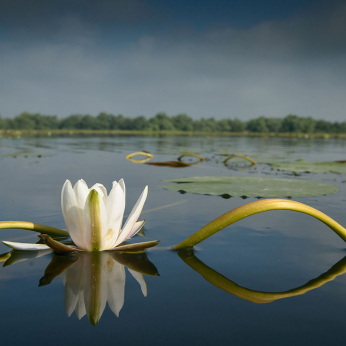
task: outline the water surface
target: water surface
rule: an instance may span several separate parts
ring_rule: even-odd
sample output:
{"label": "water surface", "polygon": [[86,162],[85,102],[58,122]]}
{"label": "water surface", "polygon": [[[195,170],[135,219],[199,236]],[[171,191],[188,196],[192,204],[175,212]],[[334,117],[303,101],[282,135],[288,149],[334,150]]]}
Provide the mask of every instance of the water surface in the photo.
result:
{"label": "water surface", "polygon": [[[195,247],[194,252],[178,253],[169,249],[221,214],[257,199],[183,194],[160,188],[163,179],[191,176],[216,175],[235,175],[276,177],[324,182],[336,185],[341,189],[334,195],[294,199],[323,211],[341,224],[346,226],[345,197],[346,176],[334,174],[304,174],[295,177],[291,172],[279,172],[262,163],[251,169],[231,169],[224,166],[220,154],[245,154],[258,159],[262,158],[294,160],[299,158],[324,161],[345,160],[346,141],[333,139],[307,139],[203,137],[88,136],[80,137],[67,136],[58,138],[25,138],[0,140],[1,169],[0,220],[19,220],[35,222],[65,229],[60,207],[61,187],[67,178],[73,183],[82,177],[90,186],[97,182],[103,183],[109,191],[113,180],[125,179],[127,191],[125,214],[129,213],[145,185],[149,185],[149,195],[141,218],[146,220],[145,237],[135,236],[137,241],[159,239],[161,244],[137,258],[115,258],[117,256],[63,260],[57,259],[50,253],[40,257],[12,256],[0,270],[1,339],[4,344],[47,343],[54,345],[73,345],[77,342],[86,345],[113,343],[124,344],[158,345],[225,344],[243,345],[342,344],[343,338],[344,312],[346,308],[346,277],[343,273],[345,250],[345,243],[324,224],[306,215],[287,211],[268,212],[247,218],[223,230]],[[250,292],[244,299],[237,289],[227,292],[216,287],[204,276],[211,271],[223,276],[241,288],[264,292],[284,292],[303,286],[311,280],[320,278],[309,286],[305,293],[268,302],[254,302]],[[133,163],[125,159],[126,154],[143,149],[154,154],[154,161],[172,161],[187,150],[209,158],[200,164],[185,168],[159,167]],[[83,314],[81,293],[88,296],[88,280],[106,271],[108,280],[100,283],[101,305],[105,305],[105,296],[108,300],[100,320],[94,321]],[[0,239],[24,242],[37,242],[37,234],[22,230],[1,230]],[[9,250],[1,243],[0,251],[5,254]],[[91,267],[100,268],[92,273]]]}

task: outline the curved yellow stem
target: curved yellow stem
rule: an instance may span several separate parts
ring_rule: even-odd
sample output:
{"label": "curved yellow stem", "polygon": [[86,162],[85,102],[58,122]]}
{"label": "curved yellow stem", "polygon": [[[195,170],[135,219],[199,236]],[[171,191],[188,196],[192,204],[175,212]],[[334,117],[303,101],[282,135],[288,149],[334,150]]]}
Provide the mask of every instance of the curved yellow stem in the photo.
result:
{"label": "curved yellow stem", "polygon": [[203,157],[197,154],[191,153],[187,153],[182,155],[176,160],[181,161],[182,158],[188,156],[195,157],[199,159],[199,161],[193,163],[189,163],[189,165],[193,165],[201,163],[201,162],[205,160],[204,159]]}
{"label": "curved yellow stem", "polygon": [[289,210],[304,213],[312,216],[324,223],[329,227],[345,241],[346,241],[346,229],[330,217],[316,209],[302,203],[294,201],[282,199],[266,199],[247,204],[232,210],[222,215],[206,225],[189,237],[177,245],[173,247],[174,250],[178,250],[195,246],[197,244],[224,228],[240,220],[252,215],[266,211],[277,210]]}
{"label": "curved yellow stem", "polygon": [[224,164],[226,165],[227,161],[235,157],[243,158],[247,160],[252,163],[251,167],[256,165],[256,162],[250,158],[244,155],[238,154],[234,154],[228,157],[224,160]]}
{"label": "curved yellow stem", "polygon": [[[144,163],[148,161],[154,157],[152,154],[146,152],[140,151],[142,152],[135,152],[130,154],[126,156],[126,159],[134,163]],[[137,155],[143,155],[147,157],[144,159],[138,160],[131,158]]]}
{"label": "curved yellow stem", "polygon": [[69,236],[69,233],[65,231],[55,228],[35,223],[22,221],[1,221],[0,224],[0,229],[24,229],[55,236]]}
{"label": "curved yellow stem", "polygon": [[188,254],[184,251],[178,254],[183,261],[202,276],[213,285],[240,298],[256,303],[269,303],[279,299],[297,296],[322,286],[326,283],[333,280],[338,276],[344,274],[346,271],[346,257],[345,257],[337,263],[325,273],[301,286],[284,292],[265,292],[252,290],[238,285],[206,265],[193,254]]}

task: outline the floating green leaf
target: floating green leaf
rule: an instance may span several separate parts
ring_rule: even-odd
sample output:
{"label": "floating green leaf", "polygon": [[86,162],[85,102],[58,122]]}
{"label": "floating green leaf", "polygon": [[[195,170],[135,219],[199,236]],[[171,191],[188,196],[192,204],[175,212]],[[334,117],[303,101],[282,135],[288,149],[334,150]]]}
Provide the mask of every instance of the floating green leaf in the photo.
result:
{"label": "floating green leaf", "polygon": [[182,191],[191,193],[211,195],[222,195],[255,197],[304,197],[325,195],[334,193],[338,191],[338,187],[334,185],[294,179],[283,179],[256,177],[232,176],[202,176],[200,177],[192,177],[172,179],[163,181],[179,183],[160,186],[163,188],[173,191]]}
{"label": "floating green leaf", "polygon": [[346,162],[311,162],[301,159],[294,161],[283,161],[271,162],[271,166],[276,169],[283,170],[298,172],[324,173],[333,173],[346,174]]}

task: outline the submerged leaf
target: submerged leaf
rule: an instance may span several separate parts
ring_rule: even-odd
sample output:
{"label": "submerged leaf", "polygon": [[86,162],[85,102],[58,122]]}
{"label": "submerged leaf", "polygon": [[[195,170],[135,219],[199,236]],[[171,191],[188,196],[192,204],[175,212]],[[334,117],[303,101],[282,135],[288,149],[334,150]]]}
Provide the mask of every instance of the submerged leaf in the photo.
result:
{"label": "submerged leaf", "polygon": [[164,161],[162,162],[154,162],[144,163],[147,165],[161,166],[168,167],[178,168],[189,167],[192,165],[190,164],[178,161]]}
{"label": "submerged leaf", "polygon": [[160,187],[173,191],[183,191],[193,193],[211,195],[226,195],[242,197],[242,196],[251,197],[304,197],[325,195],[337,192],[339,188],[333,185],[302,180],[284,179],[256,177],[230,176],[203,176],[201,177],[192,177],[163,180],[169,182],[174,182],[179,184],[164,185]]}
{"label": "submerged leaf", "polygon": [[39,153],[27,151],[22,151],[18,152],[4,154],[0,154],[0,157],[15,157],[13,158],[22,157],[26,158],[31,157],[37,157],[39,158],[44,157],[53,156],[53,154],[45,153]]}
{"label": "submerged leaf", "polygon": [[283,170],[298,172],[324,173],[333,173],[346,174],[346,165],[345,161],[327,162],[311,162],[301,159],[294,161],[279,161],[271,163],[272,168]]}

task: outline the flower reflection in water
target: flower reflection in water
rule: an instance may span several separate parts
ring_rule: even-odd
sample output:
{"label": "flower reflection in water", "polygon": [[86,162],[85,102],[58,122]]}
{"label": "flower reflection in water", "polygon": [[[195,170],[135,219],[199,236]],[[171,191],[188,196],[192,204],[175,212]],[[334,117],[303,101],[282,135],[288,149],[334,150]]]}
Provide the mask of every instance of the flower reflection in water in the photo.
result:
{"label": "flower reflection in water", "polygon": [[[91,324],[96,325],[99,321],[103,313],[107,302],[114,314],[118,316],[124,304],[125,284],[125,266],[117,261],[116,257],[109,253],[85,253],[79,257],[78,261],[66,270],[63,274],[63,282],[65,287],[64,302],[66,311],[69,317],[75,310],[76,316],[80,319],[87,314]],[[147,296],[147,287],[143,276],[140,272],[127,268],[140,285],[143,295]]]}
{"label": "flower reflection in water", "polygon": [[[119,317],[119,314],[124,304],[126,271],[125,266],[139,284],[143,295],[147,296],[147,287],[143,275],[159,276],[158,272],[154,264],[149,261],[145,253],[136,253],[130,254],[106,252],[86,252],[81,254],[63,255],[54,255],[46,269],[44,275],[39,282],[39,286],[45,286],[49,284],[57,277],[62,275],[64,287],[64,303],[67,314],[70,318],[74,311],[79,319],[87,315],[89,320],[92,325],[96,325],[99,321],[103,313],[107,303],[114,314]],[[2,257],[8,257],[4,264],[6,266],[42,255],[47,254],[47,250],[43,250],[39,255],[29,252],[23,252],[13,251],[10,255],[6,254]]]}

